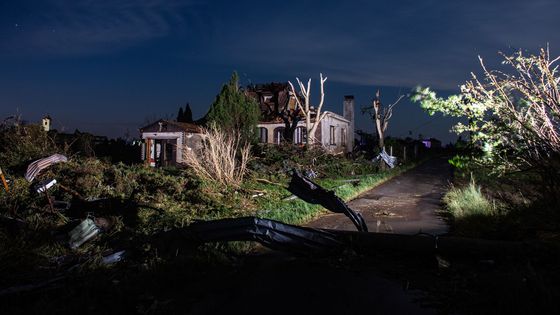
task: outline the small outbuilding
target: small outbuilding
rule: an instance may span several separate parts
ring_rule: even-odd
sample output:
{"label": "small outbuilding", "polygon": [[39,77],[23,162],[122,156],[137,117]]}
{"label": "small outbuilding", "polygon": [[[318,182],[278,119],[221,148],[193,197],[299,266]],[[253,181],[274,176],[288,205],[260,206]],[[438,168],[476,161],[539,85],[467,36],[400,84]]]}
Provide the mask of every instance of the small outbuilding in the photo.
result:
{"label": "small outbuilding", "polygon": [[140,128],[142,141],[141,158],[146,164],[153,167],[170,166],[179,164],[183,162],[183,150],[197,148],[201,143],[200,127],[194,124],[161,119],[144,127]]}

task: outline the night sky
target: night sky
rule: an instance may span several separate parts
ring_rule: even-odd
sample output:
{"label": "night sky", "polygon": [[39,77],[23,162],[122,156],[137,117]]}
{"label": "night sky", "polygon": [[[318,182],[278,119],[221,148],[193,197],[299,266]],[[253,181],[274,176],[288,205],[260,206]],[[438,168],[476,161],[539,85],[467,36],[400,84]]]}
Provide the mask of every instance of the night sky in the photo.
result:
{"label": "night sky", "polygon": [[[13,1],[1,0],[0,5],[0,119],[18,112],[28,121],[37,121],[45,114],[51,114],[56,129],[71,132],[76,128],[113,137],[123,135],[127,131],[137,137],[137,130],[145,121],[167,116],[174,117],[179,107],[190,101],[195,118],[204,115],[215,96],[234,70],[240,74],[242,84],[313,78],[315,84],[321,72],[329,78],[325,86],[327,109],[340,113],[344,94],[355,94],[357,107],[369,104],[377,88],[381,88],[383,101],[388,102],[417,85],[431,86],[444,93],[456,92],[458,85],[468,79],[471,71],[479,72],[477,55],[481,55],[491,67],[499,66],[497,51],[510,52],[522,48],[533,52],[549,43],[552,56],[560,55],[560,0],[461,1],[444,0],[384,1],[212,1],[117,0],[107,1]],[[438,137],[446,143],[456,138],[448,133],[451,119],[432,119],[414,104],[403,102],[396,107],[389,134],[397,136],[419,135]],[[364,117],[358,117],[357,127],[371,131],[374,125]],[[317,96],[318,86],[311,91]]]}

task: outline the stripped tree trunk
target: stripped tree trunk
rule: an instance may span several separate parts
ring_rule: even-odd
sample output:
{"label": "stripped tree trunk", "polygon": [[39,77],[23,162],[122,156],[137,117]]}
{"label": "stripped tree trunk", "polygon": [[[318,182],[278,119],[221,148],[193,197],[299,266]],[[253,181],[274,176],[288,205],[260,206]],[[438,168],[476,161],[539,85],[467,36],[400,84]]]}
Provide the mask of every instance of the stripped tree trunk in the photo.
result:
{"label": "stripped tree trunk", "polygon": [[[380,92],[381,91],[377,90],[375,99],[372,102],[372,107],[374,111],[372,115],[376,125],[376,129],[378,137],[378,147],[380,151],[384,150],[384,140],[389,121],[392,116],[393,112],[393,107],[405,96],[402,95],[393,103],[385,107],[382,106],[380,99]],[[381,163],[381,168],[385,170],[386,166],[385,163]]]}
{"label": "stripped tree trunk", "polygon": [[[320,91],[321,95],[319,103],[316,110],[310,104],[310,97],[311,79],[309,79],[307,83],[307,87],[301,82],[299,78],[296,79],[300,88],[300,93],[303,97],[305,103],[302,105],[298,97],[293,85],[289,80],[289,83],[291,90],[295,97],[296,103],[298,107],[304,115],[306,124],[307,136],[306,146],[308,147],[312,145],[316,142],[315,134],[321,120],[323,120],[326,115],[326,112],[321,113],[322,108],[324,101],[324,84],[328,77],[323,78],[322,72],[320,74]],[[315,114],[315,119],[312,123],[311,119],[314,112]]]}

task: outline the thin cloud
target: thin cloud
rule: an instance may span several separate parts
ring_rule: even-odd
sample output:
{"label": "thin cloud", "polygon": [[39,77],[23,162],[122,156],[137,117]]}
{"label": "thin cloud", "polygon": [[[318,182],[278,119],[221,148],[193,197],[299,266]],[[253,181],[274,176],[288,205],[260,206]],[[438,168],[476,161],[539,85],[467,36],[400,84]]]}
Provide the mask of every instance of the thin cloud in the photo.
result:
{"label": "thin cloud", "polygon": [[[555,16],[560,6],[557,2],[546,0],[525,1],[434,1],[385,4],[381,6],[370,2],[335,4],[331,4],[324,8],[318,7],[313,10],[294,10],[288,15],[273,16],[265,15],[265,19],[238,24],[228,23],[230,31],[216,41],[216,46],[227,42],[229,62],[242,64],[248,67],[289,74],[327,72],[332,80],[355,84],[374,84],[396,86],[413,86],[419,84],[428,84],[441,89],[457,89],[458,85],[468,79],[471,71],[478,72],[480,68],[476,55],[482,55],[491,63],[496,64],[498,51],[524,48],[533,50],[550,42],[554,43],[560,41],[560,36],[556,31],[560,24]],[[267,26],[260,28],[248,28],[259,23]]]}
{"label": "thin cloud", "polygon": [[191,1],[166,1],[162,0],[142,1],[125,0],[105,1],[54,1],[48,1],[44,9],[27,18],[22,22],[23,26],[13,31],[2,46],[4,51],[20,54],[43,55],[73,55],[106,53],[179,32],[187,28],[190,10],[196,5]]}

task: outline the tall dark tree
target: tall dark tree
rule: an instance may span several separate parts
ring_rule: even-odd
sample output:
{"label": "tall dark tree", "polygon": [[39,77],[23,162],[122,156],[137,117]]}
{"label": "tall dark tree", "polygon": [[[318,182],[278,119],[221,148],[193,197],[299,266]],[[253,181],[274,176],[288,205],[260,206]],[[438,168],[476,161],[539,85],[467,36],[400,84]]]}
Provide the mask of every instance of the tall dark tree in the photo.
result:
{"label": "tall dark tree", "polygon": [[177,118],[177,122],[183,122],[185,118],[185,115],[182,107],[180,107],[178,113]]}
{"label": "tall dark tree", "polygon": [[189,103],[187,103],[185,108],[184,115],[184,122],[191,123],[193,122],[192,111]]}
{"label": "tall dark tree", "polygon": [[229,82],[223,86],[221,91],[217,96],[209,111],[206,116],[206,120],[207,124],[214,124],[218,127],[223,130],[239,132],[243,140],[251,142],[255,141],[257,137],[256,126],[260,116],[260,111],[258,105],[255,100],[248,96],[239,87],[239,78],[236,72],[234,72]]}

